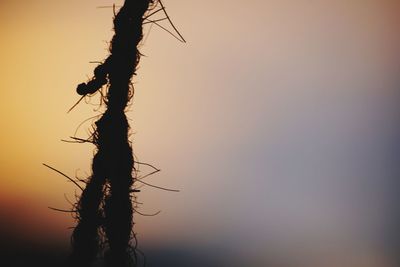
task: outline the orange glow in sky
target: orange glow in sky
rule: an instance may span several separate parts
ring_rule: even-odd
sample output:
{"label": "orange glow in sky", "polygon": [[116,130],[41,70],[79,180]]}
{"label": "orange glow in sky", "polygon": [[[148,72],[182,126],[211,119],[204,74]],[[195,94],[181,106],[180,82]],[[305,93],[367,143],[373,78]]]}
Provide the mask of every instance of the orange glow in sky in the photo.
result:
{"label": "orange glow in sky", "polygon": [[[148,213],[163,210],[157,217],[137,217],[136,230],[142,243],[151,245],[188,244],[221,248],[226,253],[253,255],[255,267],[261,267],[266,248],[283,253],[296,251],[308,259],[308,249],[327,243],[333,244],[328,256],[345,260],[336,267],[391,267],[374,236],[384,235],[381,230],[387,226],[381,219],[388,214],[386,189],[393,174],[377,170],[388,169],[383,158],[397,129],[394,125],[397,110],[395,100],[398,95],[399,30],[400,6],[397,1],[377,0],[280,1],[276,0],[224,1],[188,1],[164,0],[167,10],[188,43],[183,45],[157,27],[145,28],[146,40],[141,49],[143,54],[135,82],[135,95],[129,116],[131,120],[133,148],[139,160],[153,164],[163,170],[147,181],[160,186],[181,189],[179,195],[144,187],[138,198],[144,204],[142,212]],[[90,61],[101,61],[108,56],[107,43],[112,37],[112,9],[95,8],[123,1],[98,1],[2,0],[0,4],[0,126],[0,226],[11,231],[24,231],[33,239],[44,237],[67,244],[74,221],[69,215],[51,211],[47,207],[70,208],[64,194],[73,201],[76,189],[72,183],[41,165],[46,163],[72,176],[85,177],[89,174],[94,147],[86,144],[68,144],[60,140],[72,136],[80,123],[96,114],[96,98],[89,104],[82,102],[71,113],[66,112],[79,98],[75,91],[76,85],[91,77],[94,66]],[[77,131],[77,136],[86,137],[92,121],[87,121]],[[311,257],[315,266],[331,266],[317,257]],[[360,263],[369,257],[380,263],[371,265]],[[297,251],[297,243],[305,244]]]}

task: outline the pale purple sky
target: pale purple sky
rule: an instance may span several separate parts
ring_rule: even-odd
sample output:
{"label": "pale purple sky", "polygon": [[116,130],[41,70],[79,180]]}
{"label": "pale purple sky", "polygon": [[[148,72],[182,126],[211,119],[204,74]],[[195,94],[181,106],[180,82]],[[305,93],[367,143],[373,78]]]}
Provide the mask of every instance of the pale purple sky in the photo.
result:
{"label": "pale purple sky", "polygon": [[[310,267],[392,267],[387,248],[397,212],[395,208],[398,149],[399,39],[398,20],[400,9],[394,1],[362,0],[238,1],[187,1],[165,0],[166,8],[189,43],[182,44],[154,26],[142,49],[146,56],[140,62],[132,113],[133,148],[139,160],[154,164],[163,171],[147,181],[158,185],[181,189],[177,195],[144,187],[138,198],[145,203],[142,212],[163,211],[157,217],[139,217],[136,226],[140,242],[146,247],[167,247],[207,249],[226,260],[243,261],[255,267],[265,266],[267,261],[281,261],[288,266],[299,261]],[[17,190],[40,197],[40,205],[67,206],[62,193],[73,196],[73,186],[40,167],[41,162],[48,162],[68,173],[82,175],[88,172],[93,147],[60,144],[59,140],[72,134],[81,121],[95,114],[92,106],[82,104],[69,115],[64,114],[77,98],[73,87],[91,74],[93,66],[87,62],[105,58],[107,45],[103,42],[110,39],[112,10],[94,8],[112,3],[108,1],[31,1],[29,10],[14,2],[1,0],[2,18],[1,68],[6,77],[0,83],[2,94],[0,109],[2,114],[13,113],[13,117],[2,116],[3,126],[10,131],[1,133],[0,143],[5,149],[0,155],[2,166],[0,176],[11,199]],[[54,218],[54,232],[71,224],[72,219],[48,212],[45,218]],[[28,162],[26,169],[18,168],[17,160],[22,158]],[[19,137],[23,129],[31,133],[29,140]],[[77,134],[84,136],[90,124],[85,124]],[[64,230],[62,238],[68,243],[68,232]]]}

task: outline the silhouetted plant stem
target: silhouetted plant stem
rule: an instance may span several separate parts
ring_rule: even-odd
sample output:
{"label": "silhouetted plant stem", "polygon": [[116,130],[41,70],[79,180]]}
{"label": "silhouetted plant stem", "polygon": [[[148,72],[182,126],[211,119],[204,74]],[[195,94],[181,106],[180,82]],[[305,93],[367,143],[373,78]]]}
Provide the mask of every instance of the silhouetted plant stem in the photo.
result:
{"label": "silhouetted plant stem", "polygon": [[140,57],[138,46],[142,38],[142,27],[145,13],[153,2],[152,0],[125,0],[124,4],[114,19],[114,28],[115,34],[111,42],[110,55],[103,63],[96,67],[94,78],[87,83],[80,84],[77,89],[78,94],[83,95],[93,93],[104,85],[108,83],[108,90],[105,100],[107,109],[101,118],[95,123],[96,127],[93,136],[93,143],[98,147],[92,163],[92,174],[76,206],[78,223],[72,235],[72,250],[71,261],[73,266],[88,267],[99,252],[99,228],[102,227],[105,233],[108,249],[105,254],[105,259],[108,266],[123,267],[130,265],[136,266],[136,261],[129,253],[131,236],[133,211],[132,206],[132,187],[134,180],[132,176],[134,165],[133,153],[128,139],[129,131],[129,126],[125,113],[125,109],[133,94],[131,79],[135,73]]}

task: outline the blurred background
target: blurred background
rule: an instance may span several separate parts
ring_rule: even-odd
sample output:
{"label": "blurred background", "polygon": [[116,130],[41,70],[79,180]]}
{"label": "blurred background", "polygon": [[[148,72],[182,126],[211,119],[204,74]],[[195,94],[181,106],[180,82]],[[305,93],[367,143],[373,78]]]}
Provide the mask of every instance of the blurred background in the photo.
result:
{"label": "blurred background", "polygon": [[[188,43],[182,44],[158,27],[147,27],[138,76],[134,78],[135,95],[130,112],[133,148],[138,160],[158,166],[162,171],[146,180],[152,184],[182,190],[177,194],[144,186],[138,195],[142,213],[162,212],[154,217],[135,216],[140,249],[147,255],[147,266],[202,267],[226,266],[275,267],[307,266],[312,267],[398,267],[399,235],[398,189],[400,144],[399,139],[400,3],[395,0],[252,0],[190,1],[164,0],[167,10]],[[70,144],[60,141],[74,135],[85,138],[93,120],[83,121],[98,114],[96,96],[88,103],[83,102],[67,115],[67,111],[79,98],[75,91],[76,85],[91,77],[94,66],[90,61],[101,61],[108,55],[108,42],[112,36],[113,8],[96,8],[102,6],[122,5],[122,1],[91,0],[83,1],[26,0],[22,1],[0,0],[0,126],[0,248],[5,266],[40,266],[59,264],[68,252],[73,219],[69,214],[51,211],[48,206],[64,209],[71,208],[66,198],[73,200],[77,191],[73,184],[41,164],[46,163],[73,177],[88,177],[94,146],[87,144]],[[143,174],[151,170],[142,167]]]}

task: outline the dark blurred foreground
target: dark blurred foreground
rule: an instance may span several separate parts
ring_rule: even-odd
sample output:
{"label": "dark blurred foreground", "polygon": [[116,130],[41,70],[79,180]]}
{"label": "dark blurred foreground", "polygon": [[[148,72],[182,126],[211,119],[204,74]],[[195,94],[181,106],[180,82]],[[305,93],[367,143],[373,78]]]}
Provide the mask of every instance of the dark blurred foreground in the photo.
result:
{"label": "dark blurred foreground", "polygon": [[[30,266],[34,267],[38,266],[43,267],[67,267],[66,261],[69,253],[69,248],[66,248],[61,245],[46,245],[6,238],[2,237],[0,241],[0,267],[26,267]],[[157,266],[168,267],[221,267],[228,266],[205,251],[201,252],[196,252],[190,249],[177,249],[179,248],[163,249],[143,249],[146,256],[146,266],[149,267],[159,267]],[[99,267],[103,265],[99,263],[94,266]],[[143,258],[142,261],[139,266],[143,266]]]}

